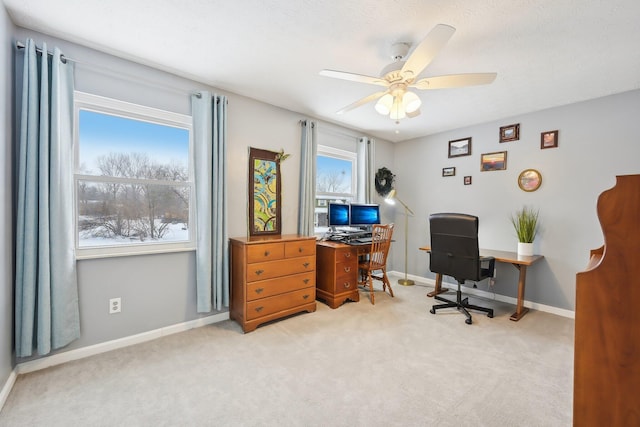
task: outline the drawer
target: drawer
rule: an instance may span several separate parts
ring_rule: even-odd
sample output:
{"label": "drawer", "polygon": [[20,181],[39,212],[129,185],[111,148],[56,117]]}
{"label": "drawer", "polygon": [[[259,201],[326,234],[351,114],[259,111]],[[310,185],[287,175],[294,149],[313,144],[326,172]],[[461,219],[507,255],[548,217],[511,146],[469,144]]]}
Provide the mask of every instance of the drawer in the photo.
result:
{"label": "drawer", "polygon": [[356,262],[348,261],[349,262],[337,263],[335,267],[336,269],[335,273],[337,277],[341,275],[350,275],[348,274],[356,275],[357,273],[357,264]]}
{"label": "drawer", "polygon": [[248,302],[247,305],[246,320],[252,320],[264,316],[305,304],[310,303],[315,301],[315,287],[311,287],[296,291]]}
{"label": "drawer", "polygon": [[284,245],[281,243],[270,243],[272,244],[249,245],[247,247],[247,263],[263,262],[266,261],[282,259],[284,258]]}
{"label": "drawer", "polygon": [[291,258],[295,257],[315,255],[315,249],[316,243],[315,239],[313,240],[306,240],[291,242],[285,242],[285,246],[284,253],[286,258]]}
{"label": "drawer", "polygon": [[337,273],[335,283],[335,292],[336,294],[344,292],[352,291],[357,288],[357,283],[358,277],[357,272],[350,272],[348,273]]}
{"label": "drawer", "polygon": [[247,284],[247,300],[250,301],[301,289],[315,286],[315,272],[292,275],[279,278],[258,281]]}
{"label": "drawer", "polygon": [[246,278],[247,282],[250,282],[269,279],[288,275],[315,271],[315,256],[309,256],[297,258],[279,260],[268,262],[255,263],[247,265]]}
{"label": "drawer", "polygon": [[336,263],[347,262],[351,261],[357,264],[357,253],[355,247],[351,248],[342,248],[335,251]]}

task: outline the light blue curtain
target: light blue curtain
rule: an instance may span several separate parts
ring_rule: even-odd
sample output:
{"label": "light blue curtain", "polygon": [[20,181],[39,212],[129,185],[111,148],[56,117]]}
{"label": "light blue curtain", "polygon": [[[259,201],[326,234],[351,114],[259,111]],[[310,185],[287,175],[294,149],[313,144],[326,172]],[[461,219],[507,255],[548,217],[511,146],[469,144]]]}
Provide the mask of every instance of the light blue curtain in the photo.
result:
{"label": "light blue curtain", "polygon": [[358,185],[357,194],[358,202],[363,203],[373,203],[374,181],[375,173],[374,169],[375,159],[375,142],[372,138],[362,137],[358,139],[357,146],[357,178]]}
{"label": "light blue curtain", "polygon": [[314,236],[314,230],[316,175],[317,134],[315,122],[308,120],[301,120],[301,152],[300,175],[299,200],[298,227],[298,234],[306,236]]}
{"label": "light blue curtain", "polygon": [[228,232],[227,227],[226,136],[227,100],[225,96],[212,95],[207,91],[192,95],[192,107],[194,140],[196,204],[196,268],[197,312],[203,313],[229,306]]}
{"label": "light blue curtain", "polygon": [[25,46],[23,72],[19,146],[18,145],[16,237],[15,329],[16,357],[31,357],[34,347],[40,355],[49,354],[51,350],[63,347],[80,336],[80,330],[73,219],[73,65],[69,62],[63,63],[60,50],[56,47],[52,55],[47,55],[47,45],[42,46],[42,55],[38,54],[33,40],[28,39]]}

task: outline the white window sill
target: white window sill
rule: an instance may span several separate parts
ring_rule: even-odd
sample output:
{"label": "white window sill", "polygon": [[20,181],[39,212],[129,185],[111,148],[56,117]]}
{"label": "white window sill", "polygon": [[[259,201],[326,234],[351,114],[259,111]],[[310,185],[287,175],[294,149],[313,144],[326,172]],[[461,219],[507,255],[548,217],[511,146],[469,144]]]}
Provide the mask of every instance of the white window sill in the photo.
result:
{"label": "white window sill", "polygon": [[98,252],[95,250],[90,251],[82,250],[77,250],[76,255],[76,260],[98,259],[103,258],[124,257],[144,255],[175,253],[196,251],[195,248],[190,247],[188,248],[172,248],[150,249],[126,251],[110,252],[107,250],[101,250]]}

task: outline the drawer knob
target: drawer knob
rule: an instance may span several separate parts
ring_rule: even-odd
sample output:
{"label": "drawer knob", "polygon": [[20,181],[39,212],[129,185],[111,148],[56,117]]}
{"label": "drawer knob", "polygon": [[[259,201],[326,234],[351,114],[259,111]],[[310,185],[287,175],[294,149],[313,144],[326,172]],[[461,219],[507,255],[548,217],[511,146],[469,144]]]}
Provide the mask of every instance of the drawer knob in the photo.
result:
{"label": "drawer knob", "polygon": [[303,294],[303,299],[306,300],[310,297],[308,296],[310,295],[306,294],[304,296]]}
{"label": "drawer knob", "polygon": [[267,257],[270,255],[270,251],[266,250],[264,253],[264,256]]}
{"label": "drawer knob", "polygon": [[351,271],[351,267],[344,267],[344,271],[346,272],[350,272]]}
{"label": "drawer knob", "polygon": [[261,294],[264,290],[264,288],[258,288],[256,290],[255,288],[255,292],[258,294]]}
{"label": "drawer knob", "polygon": [[348,288],[346,289],[350,288],[351,285],[350,282],[346,282],[343,284],[344,288]]}
{"label": "drawer knob", "polygon": [[302,247],[299,247],[298,251],[300,252],[298,253],[302,253],[304,251]]}
{"label": "drawer knob", "polygon": [[265,270],[260,269],[255,271],[256,275],[258,275],[258,276],[262,274],[264,271]]}
{"label": "drawer knob", "polygon": [[351,257],[351,253],[350,252],[347,252],[343,255],[347,258],[350,258]]}
{"label": "drawer knob", "polygon": [[264,307],[262,306],[258,306],[260,307],[256,307],[255,310],[255,311],[259,313],[260,312],[262,311]]}
{"label": "drawer knob", "polygon": [[309,268],[307,267],[311,264],[307,262],[306,262],[302,264],[304,265],[303,266],[306,268]]}
{"label": "drawer knob", "polygon": [[308,278],[304,279],[303,278],[303,282],[304,284],[308,284],[309,280]]}

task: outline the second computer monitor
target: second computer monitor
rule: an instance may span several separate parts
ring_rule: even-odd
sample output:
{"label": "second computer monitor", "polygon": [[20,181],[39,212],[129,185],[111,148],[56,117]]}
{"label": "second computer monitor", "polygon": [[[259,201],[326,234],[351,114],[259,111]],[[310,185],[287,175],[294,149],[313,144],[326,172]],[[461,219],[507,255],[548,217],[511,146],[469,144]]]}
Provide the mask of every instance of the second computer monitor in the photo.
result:
{"label": "second computer monitor", "polygon": [[381,223],[380,218],[380,214],[379,205],[375,204],[350,204],[350,225],[358,227],[366,226],[368,227],[372,225]]}

